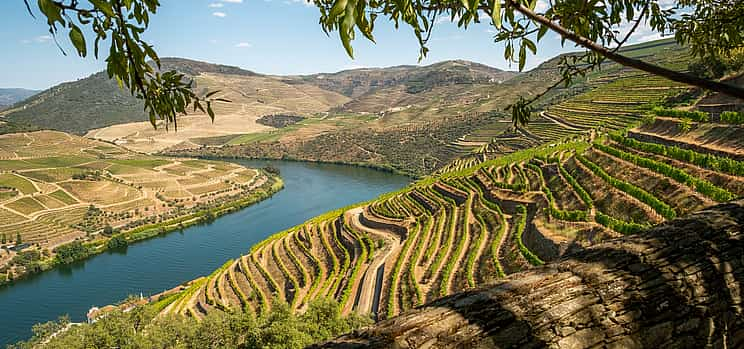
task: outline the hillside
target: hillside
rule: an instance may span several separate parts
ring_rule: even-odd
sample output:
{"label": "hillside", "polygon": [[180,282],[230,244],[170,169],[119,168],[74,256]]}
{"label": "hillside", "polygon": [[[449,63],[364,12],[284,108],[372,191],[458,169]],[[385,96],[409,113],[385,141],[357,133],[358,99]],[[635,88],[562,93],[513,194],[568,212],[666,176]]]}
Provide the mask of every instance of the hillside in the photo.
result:
{"label": "hillside", "polygon": [[744,223],[744,200],[711,208],[651,229],[643,233],[603,243],[545,266],[513,275],[496,284],[443,298],[395,318],[381,322],[311,348],[417,348],[426,346],[439,348],[542,347],[581,348],[664,348],[741,347],[744,343],[741,329],[743,318],[736,310],[741,300],[730,296],[742,288],[742,268],[719,268],[724,265],[739,265],[738,257],[741,249],[741,227]]}
{"label": "hillside", "polygon": [[[316,161],[355,163],[400,171],[415,176],[424,176],[447,165],[454,159],[462,158],[479,161],[578,135],[586,135],[599,126],[611,129],[623,128],[641,120],[649,105],[662,102],[670,93],[687,93],[688,87],[607,62],[600,71],[593,72],[569,87],[558,88],[539,101],[532,122],[526,128],[512,129],[510,117],[502,109],[520,96],[529,96],[547,87],[559,78],[558,56],[531,70],[498,84],[454,84],[420,93],[427,96],[421,103],[379,113],[353,113],[340,111],[328,116],[307,119],[288,128],[230,139],[202,140],[203,148],[174,147],[164,153],[173,155],[292,159]],[[689,57],[685,49],[668,40],[625,47],[626,54],[683,70]],[[363,96],[381,94],[378,104],[397,103],[381,89]],[[361,97],[345,104],[342,108],[360,101]],[[391,88],[403,89],[403,85]]]}
{"label": "hillside", "polygon": [[281,187],[281,181],[274,176],[259,169],[252,169],[226,162],[144,156],[113,145],[54,131],[0,134],[0,246],[7,247],[23,243],[32,247],[18,253],[4,249],[0,251],[0,284],[25,274],[47,269],[55,263],[51,259],[61,246],[72,242],[85,243],[90,253],[103,251],[114,234],[125,244],[198,222],[207,212],[212,212],[213,216],[263,199]]}
{"label": "hillside", "polygon": [[25,89],[17,88],[0,88],[0,111],[10,106],[27,98],[32,96],[41,91]]}
{"label": "hillside", "polygon": [[33,124],[42,128],[62,131],[80,135],[90,128],[103,127],[119,123],[145,120],[142,103],[119,88],[116,82],[109,79],[105,72],[99,72],[88,77],[72,82],[63,83],[41,92],[22,102],[13,105],[0,114],[4,119],[15,122]]}
{"label": "hillside", "polygon": [[[164,140],[167,147],[197,135],[203,136],[247,133],[265,129],[253,121],[262,114],[280,111],[311,113],[327,110],[336,104],[344,101],[343,97],[319,89],[313,86],[291,86],[261,75],[235,67],[177,58],[162,58],[162,69],[180,71],[195,80],[197,92],[202,94],[214,90],[223,90],[222,96],[235,102],[228,105],[218,105],[215,109],[221,116],[214,125],[203,115],[186,116],[181,124],[181,135],[168,134],[163,130],[155,131],[146,119],[141,102],[119,88],[116,82],[109,79],[104,71],[74,82],[64,83],[53,87],[23,102],[13,106],[2,114],[7,120],[29,123],[42,127],[82,135],[92,130],[115,125],[124,125],[119,128],[96,133],[102,139],[110,141],[141,133],[141,138],[134,138],[130,143],[152,143],[152,135],[161,135],[165,138],[177,138],[176,142]],[[277,96],[284,96],[287,100],[277,104]],[[203,132],[189,132],[199,128]],[[135,145],[129,148],[140,150]]]}
{"label": "hillside", "polygon": [[677,132],[680,119],[660,117],[625,134],[617,133],[592,139],[580,137],[573,141],[524,150],[426,178],[399,192],[387,194],[370,203],[329,213],[277,234],[253,247],[248,254],[228,263],[207,278],[195,283],[165,308],[164,312],[201,318],[211,313],[249,306],[258,312],[273,307],[275,295],[300,312],[312,299],[330,297],[337,300],[343,313],[373,313],[378,318],[387,318],[444,296],[495,282],[508,275],[521,272],[606,241],[640,232],[652,226],[744,195],[744,175],[742,127],[712,123],[696,123],[689,131]]}
{"label": "hillside", "polygon": [[418,347],[424,342],[443,347],[543,344],[553,343],[565,347],[590,347],[599,343],[627,346],[662,346],[726,338],[733,345],[742,339],[717,322],[733,320],[727,311],[740,302],[729,294],[738,288],[739,228],[742,224],[742,201],[714,206],[744,196],[743,126],[695,121],[687,131],[678,126],[687,121],[671,116],[658,116],[632,129],[519,151],[494,159],[468,165],[426,178],[398,192],[386,194],[372,201],[330,212],[270,237],[210,274],[154,298],[142,308],[168,320],[180,315],[205,323],[236,316],[252,318],[253,314],[285,314],[290,310],[316,312],[314,300],[327,297],[336,301],[339,314],[364,313],[384,321],[318,346],[343,348],[351,346],[382,348],[397,344]]}
{"label": "hillside", "polygon": [[408,93],[415,94],[428,90],[434,87],[453,84],[465,84],[502,82],[516,75],[514,72],[504,71],[481,64],[462,60],[440,62],[426,66],[398,66],[382,68],[364,68],[347,70],[334,73],[323,73],[287,78],[303,81],[346,96],[355,99],[373,93],[382,89],[403,85]]}

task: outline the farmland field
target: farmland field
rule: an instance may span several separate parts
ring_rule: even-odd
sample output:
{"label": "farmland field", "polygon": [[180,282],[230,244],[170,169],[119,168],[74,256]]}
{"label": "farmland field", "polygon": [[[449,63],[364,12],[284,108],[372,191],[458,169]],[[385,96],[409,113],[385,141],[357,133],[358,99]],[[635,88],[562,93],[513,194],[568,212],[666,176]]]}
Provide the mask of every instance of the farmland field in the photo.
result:
{"label": "farmland field", "polygon": [[[0,232],[6,245],[22,242],[39,249],[52,251],[56,247],[77,239],[99,245],[110,237],[102,234],[109,226],[113,233],[131,230],[139,226],[175,220],[212,207],[229,204],[252,197],[259,198],[276,189],[278,179],[260,170],[248,169],[240,165],[204,160],[163,158],[136,154],[119,147],[55,131],[34,132],[0,135],[0,152],[7,155],[0,162]],[[11,265],[10,271],[17,277],[26,271],[21,267]],[[260,180],[246,181],[250,173]]]}

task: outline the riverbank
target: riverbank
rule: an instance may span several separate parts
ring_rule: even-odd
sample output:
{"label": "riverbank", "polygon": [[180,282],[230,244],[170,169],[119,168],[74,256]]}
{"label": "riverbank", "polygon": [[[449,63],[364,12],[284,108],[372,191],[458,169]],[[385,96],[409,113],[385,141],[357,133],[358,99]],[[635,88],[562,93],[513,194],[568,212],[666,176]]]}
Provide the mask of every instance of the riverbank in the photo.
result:
{"label": "riverbank", "polygon": [[360,167],[291,161],[250,161],[236,160],[237,164],[250,168],[273,167],[279,169],[285,187],[270,198],[235,212],[221,216],[208,224],[199,224],[138,242],[126,249],[106,251],[83,261],[57,267],[52,270],[18,281],[11,287],[0,288],[0,309],[13,316],[0,316],[0,347],[32,337],[32,325],[57,319],[61,315],[68,314],[71,322],[86,322],[86,314],[91,307],[117,303],[132,295],[156,295],[201,276],[208,275],[228,260],[247,253],[251,247],[277,232],[285,230],[326,212],[376,198],[382,194],[398,190],[411,182],[410,178]]}
{"label": "riverbank", "polygon": [[281,176],[261,170],[267,179],[261,186],[252,189],[247,196],[235,195],[235,199],[229,201],[198,207],[197,211],[156,223],[146,224],[108,236],[100,234],[88,241],[77,240],[54,248],[54,255],[50,254],[46,255],[37,250],[18,253],[24,255],[24,262],[28,254],[28,266],[24,266],[24,272],[15,274],[10,272],[5,278],[0,278],[0,288],[12,286],[15,282],[46,271],[51,270],[59,266],[66,265],[83,260],[110,250],[118,250],[125,249],[132,244],[200,224],[207,224],[213,221],[218,217],[234,212],[269,198],[285,187]]}
{"label": "riverbank", "polygon": [[306,163],[326,164],[350,166],[355,167],[366,168],[402,176],[408,177],[415,180],[423,178],[422,176],[412,172],[398,169],[390,165],[361,162],[328,161],[322,160],[298,158],[286,155],[280,158],[254,157],[246,157],[233,155],[229,156],[206,155],[196,152],[193,153],[188,150],[181,150],[172,152],[162,152],[157,155],[159,155],[177,158],[195,158],[205,160],[236,160],[259,161],[284,161]]}

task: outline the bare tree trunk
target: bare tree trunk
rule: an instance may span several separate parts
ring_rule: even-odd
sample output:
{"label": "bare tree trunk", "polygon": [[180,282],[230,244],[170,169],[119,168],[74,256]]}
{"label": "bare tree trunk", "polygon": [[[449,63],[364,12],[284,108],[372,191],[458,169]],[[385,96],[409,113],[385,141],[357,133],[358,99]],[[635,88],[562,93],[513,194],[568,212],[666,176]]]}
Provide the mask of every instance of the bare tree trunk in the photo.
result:
{"label": "bare tree trunk", "polygon": [[509,347],[612,348],[739,348],[744,347],[744,317],[742,313],[741,289],[744,283],[744,200],[738,200],[660,225],[643,233],[607,242],[569,256],[549,265],[509,276],[503,282],[484,288],[449,296],[391,319],[313,347],[318,348],[505,348]]}

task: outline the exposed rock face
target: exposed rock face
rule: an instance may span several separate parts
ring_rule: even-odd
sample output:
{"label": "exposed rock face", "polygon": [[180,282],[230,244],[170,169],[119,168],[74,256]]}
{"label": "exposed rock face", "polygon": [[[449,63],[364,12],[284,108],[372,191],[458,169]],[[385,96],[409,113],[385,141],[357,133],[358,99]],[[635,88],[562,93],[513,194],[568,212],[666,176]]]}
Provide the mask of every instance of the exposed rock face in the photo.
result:
{"label": "exposed rock face", "polygon": [[637,235],[624,237],[572,254],[544,267],[511,275],[502,282],[483,288],[446,297],[378,324],[315,346],[319,348],[489,348],[493,347],[618,348],[739,348],[744,347],[744,316],[742,312],[741,292],[744,281],[744,199],[721,205],[664,224]]}

